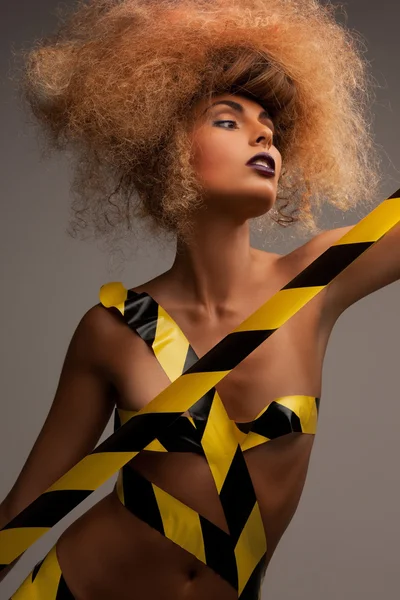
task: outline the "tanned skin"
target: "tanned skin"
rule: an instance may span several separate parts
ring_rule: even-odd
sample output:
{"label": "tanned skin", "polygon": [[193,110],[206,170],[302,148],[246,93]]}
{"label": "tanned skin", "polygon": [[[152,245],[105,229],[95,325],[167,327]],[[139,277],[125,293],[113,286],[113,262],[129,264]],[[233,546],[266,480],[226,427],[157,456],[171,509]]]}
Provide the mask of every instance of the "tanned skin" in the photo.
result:
{"label": "tanned skin", "polygon": [[[274,125],[260,104],[240,95],[223,95],[199,101],[193,109],[193,163],[205,189],[204,206],[194,214],[191,240],[178,239],[175,260],[170,270],[134,289],[147,292],[172,315],[200,358],[347,231],[348,227],[323,232],[285,256],[253,249],[250,245],[249,219],[266,213],[274,206],[282,164],[281,156],[274,144]],[[72,337],[50,412],[18,479],[0,507],[0,526],[8,522],[95,446],[116,405],[123,409],[140,410],[170,383],[148,346],[128,328],[120,315],[97,304],[84,315]],[[55,547],[66,582],[77,600],[205,600],[233,600],[238,597],[228,583],[197,559],[132,515],[112,492],[74,522],[61,536]],[[355,301],[400,277],[399,227],[394,230],[338,277],[216,386],[230,418],[239,421],[250,421],[276,397],[295,393],[320,397],[323,360],[331,331],[339,315]],[[264,524],[268,546],[266,567],[296,510],[305,481],[314,436],[293,433],[246,451],[245,459],[253,481]],[[158,453],[142,451],[129,465],[225,530],[227,526],[208,466],[201,456],[190,453]],[[246,162],[258,152],[267,151],[275,158],[276,174],[271,179],[246,166]],[[227,100],[241,103],[241,111],[223,104],[211,107],[214,102]]]}

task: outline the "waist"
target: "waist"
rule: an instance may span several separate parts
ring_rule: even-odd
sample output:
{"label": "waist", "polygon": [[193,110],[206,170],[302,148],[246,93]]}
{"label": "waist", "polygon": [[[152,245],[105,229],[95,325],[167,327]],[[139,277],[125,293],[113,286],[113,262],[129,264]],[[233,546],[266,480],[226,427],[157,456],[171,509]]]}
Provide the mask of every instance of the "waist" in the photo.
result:
{"label": "waist", "polygon": [[127,599],[132,597],[132,592],[138,599],[155,600],[202,600],[206,597],[215,600],[237,600],[237,596],[228,584],[188,553],[159,534],[129,512],[120,502],[114,489],[111,493],[101,500],[64,531],[57,543],[57,554],[61,569],[68,585],[76,597],[88,600],[96,600],[100,597]]}

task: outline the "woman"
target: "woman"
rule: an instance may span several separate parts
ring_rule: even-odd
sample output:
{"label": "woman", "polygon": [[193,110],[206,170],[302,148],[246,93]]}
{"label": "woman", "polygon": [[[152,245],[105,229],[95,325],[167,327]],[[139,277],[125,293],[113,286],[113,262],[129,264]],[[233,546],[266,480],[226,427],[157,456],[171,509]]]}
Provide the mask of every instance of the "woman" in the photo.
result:
{"label": "woman", "polygon": [[[399,228],[394,226],[382,240],[321,288],[292,318],[278,327],[266,345],[257,340],[252,351],[236,342],[222,367],[212,358],[205,371],[210,373],[231,371],[213,387],[199,386],[185,411],[177,409],[173,394],[159,412],[148,410],[184,372],[193,371],[207,353],[352,228],[318,232],[313,218],[323,200],[344,209],[376,199],[377,163],[367,117],[368,75],[354,38],[335,22],[333,11],[310,0],[115,1],[99,0],[77,8],[55,38],[47,40],[26,58],[25,96],[52,143],[59,148],[71,143],[77,158],[75,232],[82,221],[109,239],[134,216],[149,217],[156,230],[176,233],[177,254],[170,270],[130,291],[115,283],[102,286],[99,303],[85,313],[72,338],[49,416],[16,483],[1,505],[2,528],[93,450],[115,407],[117,435],[125,421],[139,424],[127,450],[136,455],[122,468],[116,489],[67,528],[45,560],[38,564],[12,598],[140,599],[253,600],[259,597],[262,579],[276,547],[295,512],[304,484],[316,427],[324,353],[335,321],[350,304],[400,277]],[[298,221],[314,236],[286,257],[250,247],[249,220],[258,217],[274,220],[279,227]],[[102,199],[114,187],[109,204]]]}

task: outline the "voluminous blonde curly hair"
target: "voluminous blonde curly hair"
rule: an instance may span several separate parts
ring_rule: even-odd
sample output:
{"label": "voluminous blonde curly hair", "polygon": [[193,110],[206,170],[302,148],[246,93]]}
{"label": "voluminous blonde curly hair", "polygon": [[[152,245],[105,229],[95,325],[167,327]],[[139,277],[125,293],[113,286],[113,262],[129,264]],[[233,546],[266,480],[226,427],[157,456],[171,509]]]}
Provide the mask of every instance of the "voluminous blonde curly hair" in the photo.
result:
{"label": "voluminous blonde curly hair", "polygon": [[71,13],[58,11],[62,18],[58,31],[51,36],[37,41],[35,47],[23,52],[22,95],[39,123],[45,150],[72,148],[75,161],[71,229],[73,236],[90,226],[97,237],[115,236],[117,229],[129,230],[136,217],[148,217],[156,231],[189,232],[192,210],[201,203],[201,188],[190,162],[191,151],[190,132],[192,108],[199,99],[225,93],[242,94],[256,100],[270,111],[275,121],[277,146],[282,154],[284,167],[278,189],[277,222],[284,225],[298,221],[311,231],[316,229],[314,215],[324,201],[346,211],[360,201],[373,201],[379,179],[378,160],[371,133],[370,102],[372,98],[372,78],[368,73],[360,36],[337,22],[335,6],[311,0],[92,0],[85,3],[79,0]]}

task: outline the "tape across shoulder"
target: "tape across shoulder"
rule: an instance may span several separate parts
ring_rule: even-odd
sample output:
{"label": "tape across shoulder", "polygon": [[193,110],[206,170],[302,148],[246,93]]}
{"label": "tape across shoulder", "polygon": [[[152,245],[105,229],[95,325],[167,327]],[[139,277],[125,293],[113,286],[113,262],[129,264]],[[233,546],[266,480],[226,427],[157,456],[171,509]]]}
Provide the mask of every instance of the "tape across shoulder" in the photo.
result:
{"label": "tape across shoulder", "polygon": [[[321,291],[338,275],[400,222],[400,189],[386,199],[298,275],[203,356],[115,432],[67,472],[0,531],[0,571],[16,559],[36,541],[161,434],[169,426],[209,391],[254,350]],[[116,306],[123,315],[128,292],[120,282],[110,282],[100,289],[100,300],[104,307]]]}

